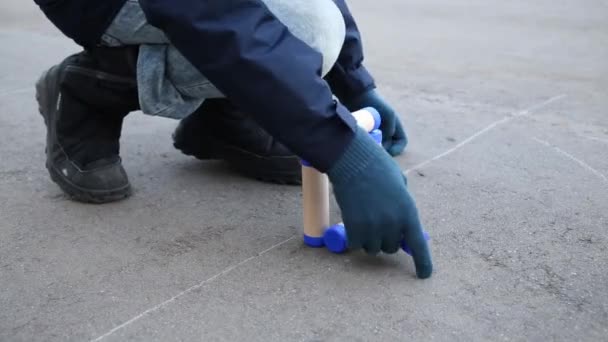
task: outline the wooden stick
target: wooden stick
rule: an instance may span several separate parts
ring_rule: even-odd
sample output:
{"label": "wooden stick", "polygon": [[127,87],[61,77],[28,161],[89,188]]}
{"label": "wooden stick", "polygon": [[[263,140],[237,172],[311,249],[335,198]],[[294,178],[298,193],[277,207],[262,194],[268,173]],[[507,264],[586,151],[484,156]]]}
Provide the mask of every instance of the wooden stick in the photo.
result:
{"label": "wooden stick", "polygon": [[329,184],[327,175],[320,172],[310,166],[303,165],[302,170],[304,227],[304,235],[305,243],[310,246],[317,247],[323,246],[323,236],[324,232],[329,226]]}
{"label": "wooden stick", "polygon": [[[315,247],[321,247],[324,245],[323,238],[325,230],[329,228],[330,221],[329,206],[329,183],[327,175],[321,173],[303,161],[302,166],[303,215],[303,221],[304,241],[308,246]],[[379,115],[374,109],[370,108],[351,113],[359,126],[369,132],[379,127]]]}

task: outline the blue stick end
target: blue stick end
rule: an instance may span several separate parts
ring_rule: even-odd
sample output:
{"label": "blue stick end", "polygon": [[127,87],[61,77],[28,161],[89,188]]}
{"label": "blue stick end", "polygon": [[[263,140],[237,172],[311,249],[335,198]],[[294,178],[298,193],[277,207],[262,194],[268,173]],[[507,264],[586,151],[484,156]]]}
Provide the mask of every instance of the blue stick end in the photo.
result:
{"label": "blue stick end", "polygon": [[343,224],[338,224],[328,228],[324,234],[324,242],[326,247],[330,252],[339,254],[344,252],[348,249],[347,242],[347,237],[345,228]]}
{"label": "blue stick end", "polygon": [[380,129],[376,129],[369,133],[369,134],[376,143],[380,145],[382,144],[382,137],[383,139],[382,131],[378,130]]}
{"label": "blue stick end", "polygon": [[304,234],[303,239],[305,244],[310,247],[317,248],[323,247],[324,245],[323,237],[314,237],[308,236]]}
{"label": "blue stick end", "polygon": [[371,107],[365,107],[367,108],[363,108],[367,111],[373,116],[374,120],[374,126],[373,130],[379,129],[379,128],[381,124],[381,117],[379,113],[375,108]]}

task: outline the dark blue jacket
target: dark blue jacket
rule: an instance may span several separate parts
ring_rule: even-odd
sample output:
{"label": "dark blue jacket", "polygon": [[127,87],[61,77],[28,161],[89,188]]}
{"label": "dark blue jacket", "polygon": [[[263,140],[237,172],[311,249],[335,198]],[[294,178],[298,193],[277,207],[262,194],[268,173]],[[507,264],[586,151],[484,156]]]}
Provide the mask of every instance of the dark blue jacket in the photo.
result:
{"label": "dark blue jacket", "polygon": [[[258,123],[295,153],[304,158],[321,171],[326,171],[341,154],[354,136],[355,123],[347,109],[332,99],[332,89],[339,98],[359,93],[374,86],[372,78],[361,64],[363,57],[359,34],[352,16],[343,0],[335,0],[344,15],[348,29],[346,42],[336,65],[324,80],[320,76],[322,61],[321,55],[291,34],[285,26],[275,18],[262,2],[249,0],[139,0],[150,23],[164,31],[175,46],[187,59],[236,105],[247,110]],[[93,31],[97,34],[97,41],[111,19],[103,18],[86,11],[96,9],[102,13],[116,13],[119,0],[36,0],[47,15],[67,36],[82,44],[94,43]]]}
{"label": "dark blue jacket", "polygon": [[336,63],[326,77],[327,82],[329,83],[333,92],[338,98],[343,99],[361,94],[365,91],[375,88],[374,79],[363,65],[364,57],[361,36],[353,16],[344,0],[333,0],[340,10],[344,18],[346,26],[346,34],[345,41],[340,54]]}

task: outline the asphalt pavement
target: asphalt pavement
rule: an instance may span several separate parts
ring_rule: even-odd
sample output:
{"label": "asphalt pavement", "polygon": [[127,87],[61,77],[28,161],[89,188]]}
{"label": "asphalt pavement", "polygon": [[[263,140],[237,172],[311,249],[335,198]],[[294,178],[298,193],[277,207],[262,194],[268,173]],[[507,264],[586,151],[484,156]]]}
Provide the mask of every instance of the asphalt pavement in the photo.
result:
{"label": "asphalt pavement", "polygon": [[[0,290],[0,341],[524,341],[608,341],[608,3],[597,0],[529,1],[353,0],[349,2],[362,30],[368,64],[381,90],[400,113],[411,141],[406,153],[396,159],[407,174],[426,228],[430,232],[435,272],[429,280],[416,280],[410,258],[403,253],[372,258],[359,253],[336,255],[303,246],[301,238],[301,191],[298,187],[271,185],[240,177],[220,162],[200,162],[173,149],[171,137],[176,121],[133,113],[126,118],[121,154],[135,191],[129,200],[101,206],[78,204],[67,199],[50,179],[44,166],[44,125],[35,104],[33,84],[42,71],[79,49],[49,24],[31,1],[1,0],[0,11]],[[333,204],[333,220],[339,220],[339,213]]]}

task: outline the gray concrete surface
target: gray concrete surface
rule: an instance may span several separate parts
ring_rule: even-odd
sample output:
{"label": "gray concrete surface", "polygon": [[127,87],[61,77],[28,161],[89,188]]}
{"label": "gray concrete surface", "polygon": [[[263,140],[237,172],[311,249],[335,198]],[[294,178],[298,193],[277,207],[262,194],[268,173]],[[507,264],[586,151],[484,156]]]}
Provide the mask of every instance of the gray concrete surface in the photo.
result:
{"label": "gray concrete surface", "polygon": [[0,6],[0,311],[0,341],[386,341],[421,340],[608,341],[608,45],[608,3],[597,0],[530,1],[350,0],[364,35],[369,65],[384,93],[400,111],[412,141],[407,154],[397,159],[409,177],[432,242],[436,272],[429,281],[415,280],[411,262],[404,254],[372,259],[356,253],[338,256],[301,246],[299,188],[267,185],[238,177],[219,163],[200,163],[173,150],[170,137],[176,122],[134,114],[128,117],[124,131],[122,155],[136,192],[128,201],[100,207],[69,202],[49,179],[44,167],[44,126],[36,110],[32,85],[40,72],[77,48],[53,29],[29,1],[3,0]]}

